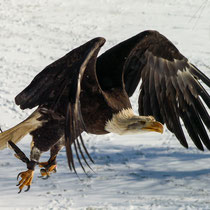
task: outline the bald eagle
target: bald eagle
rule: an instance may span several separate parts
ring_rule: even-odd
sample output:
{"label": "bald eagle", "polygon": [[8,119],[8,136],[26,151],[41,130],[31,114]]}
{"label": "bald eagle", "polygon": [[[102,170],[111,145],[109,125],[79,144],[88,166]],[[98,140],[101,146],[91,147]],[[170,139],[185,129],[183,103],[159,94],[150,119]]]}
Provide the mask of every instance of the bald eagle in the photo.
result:
{"label": "bald eagle", "polygon": [[[16,156],[25,162],[28,170],[20,173],[21,179],[19,183],[20,192],[26,186],[29,190],[33,177],[34,170],[36,165],[42,166],[41,173],[45,177],[56,169],[56,157],[59,151],[65,146],[69,167],[76,172],[74,160],[74,155],[85,172],[84,164],[91,167],[87,158],[93,161],[86,148],[81,133],[85,132],[99,135],[108,133],[127,134],[137,134],[143,132],[163,132],[163,123],[172,132],[184,147],[188,146],[181,124],[181,118],[192,140],[198,149],[204,150],[203,144],[210,150],[210,141],[206,130],[210,128],[210,118],[207,110],[210,106],[210,96],[198,80],[202,80],[210,88],[210,80],[201,71],[188,61],[169,40],[158,32],[149,30],[138,34],[116,45],[98,57],[98,52],[105,42],[104,38],[95,38],[75,49],[48,66],[36,76],[24,90],[15,97],[15,102],[22,109],[38,107],[27,119],[14,127],[0,134],[0,149],[4,149],[9,144],[16,149]],[[26,157],[16,145],[28,132],[32,137],[30,160]],[[135,115],[129,99],[133,94],[140,82],[139,107],[139,116]],[[40,163],[39,160],[42,153],[50,149],[50,157],[48,161]]]}

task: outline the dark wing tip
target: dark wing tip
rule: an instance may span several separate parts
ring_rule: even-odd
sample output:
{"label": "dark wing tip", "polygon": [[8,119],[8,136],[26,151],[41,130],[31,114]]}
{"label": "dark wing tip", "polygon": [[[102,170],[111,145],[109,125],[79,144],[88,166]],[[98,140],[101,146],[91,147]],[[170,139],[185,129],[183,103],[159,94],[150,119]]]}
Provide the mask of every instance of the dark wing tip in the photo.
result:
{"label": "dark wing tip", "polygon": [[93,39],[86,43],[90,46],[91,49],[95,48],[99,48],[103,46],[106,41],[106,39],[102,37],[97,37]]}

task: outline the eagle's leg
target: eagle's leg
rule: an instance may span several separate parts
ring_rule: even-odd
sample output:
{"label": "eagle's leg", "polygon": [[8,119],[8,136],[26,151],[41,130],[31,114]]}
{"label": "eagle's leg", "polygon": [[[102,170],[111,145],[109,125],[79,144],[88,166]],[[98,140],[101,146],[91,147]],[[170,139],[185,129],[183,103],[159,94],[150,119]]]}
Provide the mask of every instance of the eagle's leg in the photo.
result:
{"label": "eagle's leg", "polygon": [[19,194],[26,185],[27,187],[26,191],[28,191],[29,190],[33,179],[35,167],[38,163],[39,159],[41,155],[41,151],[37,148],[38,147],[32,146],[31,150],[30,159],[26,164],[27,164],[27,169],[29,170],[19,173],[17,177],[18,180],[20,176],[21,178],[21,179],[17,185],[18,187],[19,185]]}
{"label": "eagle's leg", "polygon": [[64,146],[65,142],[64,137],[62,137],[56,144],[51,147],[50,152],[50,157],[48,161],[46,162],[41,162],[39,163],[39,167],[41,167],[40,172],[43,178],[44,177],[49,178],[47,177],[51,176],[49,175],[56,172],[57,162],[56,164],[56,159],[57,155],[59,152]]}

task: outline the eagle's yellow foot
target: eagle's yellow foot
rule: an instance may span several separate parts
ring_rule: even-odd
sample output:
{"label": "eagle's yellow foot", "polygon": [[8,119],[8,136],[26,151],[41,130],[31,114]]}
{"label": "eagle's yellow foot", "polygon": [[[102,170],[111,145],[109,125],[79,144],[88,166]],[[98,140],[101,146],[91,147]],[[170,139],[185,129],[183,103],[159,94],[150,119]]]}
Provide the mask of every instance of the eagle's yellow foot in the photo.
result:
{"label": "eagle's yellow foot", "polygon": [[18,174],[17,179],[18,180],[20,176],[22,178],[17,185],[18,186],[19,186],[20,191],[17,193],[20,193],[24,187],[25,186],[27,186],[27,189],[24,191],[28,191],[30,189],[30,185],[31,185],[34,174],[34,170],[30,170],[29,168],[29,170],[22,172]]}
{"label": "eagle's yellow foot", "polygon": [[50,161],[44,162],[39,163],[39,167],[43,168],[41,170],[40,168],[40,172],[43,178],[44,177],[46,176],[47,179],[51,174],[56,172],[56,156],[53,157],[48,160]]}
{"label": "eagle's yellow foot", "polygon": [[51,174],[56,172],[56,165],[53,165],[51,166],[47,169],[44,168],[40,169],[40,172],[43,178],[44,177],[46,176],[47,179],[50,175]]}

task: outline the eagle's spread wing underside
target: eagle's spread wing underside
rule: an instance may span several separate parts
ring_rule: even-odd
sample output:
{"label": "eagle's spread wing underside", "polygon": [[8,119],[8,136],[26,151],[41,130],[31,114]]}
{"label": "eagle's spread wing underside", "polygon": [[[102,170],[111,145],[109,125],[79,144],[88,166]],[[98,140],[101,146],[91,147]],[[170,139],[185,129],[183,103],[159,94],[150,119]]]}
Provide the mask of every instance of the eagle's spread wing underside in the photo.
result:
{"label": "eagle's spread wing underside", "polygon": [[210,150],[210,141],[207,133],[204,124],[210,129],[210,118],[208,113],[205,108],[201,99],[203,99],[204,103],[210,108],[210,97],[197,79],[206,78],[207,83],[210,87],[210,81],[197,69],[185,59],[171,61],[155,56],[150,52],[146,51],[145,54],[148,60],[141,73],[142,83],[140,87],[141,91],[139,98],[139,113],[143,115],[152,115],[161,122],[166,123],[169,130],[175,134],[183,146],[188,147],[186,139],[181,126],[180,119],[181,118],[187,130],[195,145],[202,151],[203,147],[202,143]]}
{"label": "eagle's spread wing underside", "polygon": [[[107,51],[99,57],[104,69],[110,68],[114,71],[121,69],[123,77],[125,88],[130,97],[133,93],[141,80],[139,100],[139,111],[140,115],[152,115],[159,121],[166,124],[169,130],[174,133],[183,146],[188,147],[186,139],[181,126],[180,117],[195,145],[202,151],[203,147],[202,143],[210,150],[210,141],[205,126],[210,130],[210,118],[208,113],[206,107],[210,108],[210,96],[198,80],[202,80],[206,85],[210,87],[210,80],[184,57],[170,41],[162,35],[155,31],[145,31],[119,44]],[[115,62],[109,63],[109,56],[112,60],[115,59]],[[102,87],[106,88],[106,82]],[[108,84],[111,84],[112,80],[110,80]]]}
{"label": "eagle's spread wing underside", "polygon": [[[139,104],[139,111],[140,115],[152,115],[159,121],[166,124],[167,128],[175,135],[184,147],[188,147],[188,145],[181,125],[180,118],[181,118],[188,132],[194,143],[200,150],[204,150],[202,143],[210,150],[210,141],[204,125],[210,130],[210,117],[204,105],[204,102],[210,109],[210,97],[198,80],[201,79],[206,85],[210,87],[210,80],[194,66],[182,55],[180,53],[173,44],[160,34],[155,34],[157,40],[154,40],[153,35],[147,37],[135,47],[129,56],[125,64],[125,84],[128,94],[131,96],[141,78],[142,82],[140,87]],[[142,54],[143,45],[145,48]],[[132,81],[136,81],[133,84]]]}

